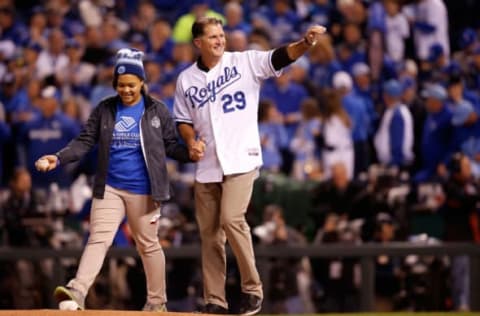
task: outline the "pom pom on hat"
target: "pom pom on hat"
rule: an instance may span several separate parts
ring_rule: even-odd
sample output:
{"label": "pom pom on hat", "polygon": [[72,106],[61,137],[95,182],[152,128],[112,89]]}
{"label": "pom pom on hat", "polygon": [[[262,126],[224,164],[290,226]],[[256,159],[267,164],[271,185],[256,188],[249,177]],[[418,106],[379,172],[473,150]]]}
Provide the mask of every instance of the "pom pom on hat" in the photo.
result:
{"label": "pom pom on hat", "polygon": [[136,75],[143,80],[147,79],[146,78],[145,73],[143,65],[143,58],[144,54],[142,51],[130,48],[122,48],[117,52],[116,56],[116,60],[114,72],[114,76],[117,76],[127,74],[132,74]]}

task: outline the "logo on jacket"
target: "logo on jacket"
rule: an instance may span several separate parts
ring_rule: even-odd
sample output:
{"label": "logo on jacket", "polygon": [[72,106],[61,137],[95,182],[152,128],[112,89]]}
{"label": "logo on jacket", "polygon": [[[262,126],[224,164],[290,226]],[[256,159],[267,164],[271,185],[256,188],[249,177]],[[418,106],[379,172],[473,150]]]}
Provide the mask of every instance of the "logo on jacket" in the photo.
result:
{"label": "logo on jacket", "polygon": [[185,97],[188,97],[193,107],[197,106],[199,108],[205,105],[209,101],[215,101],[217,94],[223,90],[237,81],[241,79],[241,75],[235,66],[231,67],[225,67],[223,70],[223,74],[220,75],[215,79],[207,83],[206,87],[202,87],[192,86],[185,90]]}
{"label": "logo on jacket", "polygon": [[121,116],[119,121],[115,124],[115,130],[119,132],[127,132],[133,129],[136,125],[134,118],[127,116]]}
{"label": "logo on jacket", "polygon": [[161,124],[160,119],[156,116],[152,118],[151,123],[152,127],[157,128],[159,128]]}

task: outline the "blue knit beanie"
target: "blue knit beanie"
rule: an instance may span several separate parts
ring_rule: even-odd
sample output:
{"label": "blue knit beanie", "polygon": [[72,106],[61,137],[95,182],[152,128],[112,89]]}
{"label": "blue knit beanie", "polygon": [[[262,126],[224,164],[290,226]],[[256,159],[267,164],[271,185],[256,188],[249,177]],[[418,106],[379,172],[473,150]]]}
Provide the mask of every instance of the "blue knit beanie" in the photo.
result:
{"label": "blue knit beanie", "polygon": [[122,48],[117,52],[116,56],[116,60],[114,72],[114,76],[117,76],[125,74],[132,74],[136,75],[143,80],[147,79],[146,78],[143,65],[143,59],[144,53],[139,50],[131,48]]}

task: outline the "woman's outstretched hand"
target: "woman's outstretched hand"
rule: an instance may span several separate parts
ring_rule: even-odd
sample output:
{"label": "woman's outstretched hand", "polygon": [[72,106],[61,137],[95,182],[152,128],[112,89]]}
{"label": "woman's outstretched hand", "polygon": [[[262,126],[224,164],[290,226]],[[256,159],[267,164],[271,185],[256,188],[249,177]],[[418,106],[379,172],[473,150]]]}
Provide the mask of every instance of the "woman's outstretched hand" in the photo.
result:
{"label": "woman's outstretched hand", "polygon": [[58,157],[55,155],[44,155],[35,162],[35,166],[38,171],[43,172],[47,172],[51,170],[55,169],[58,163]]}

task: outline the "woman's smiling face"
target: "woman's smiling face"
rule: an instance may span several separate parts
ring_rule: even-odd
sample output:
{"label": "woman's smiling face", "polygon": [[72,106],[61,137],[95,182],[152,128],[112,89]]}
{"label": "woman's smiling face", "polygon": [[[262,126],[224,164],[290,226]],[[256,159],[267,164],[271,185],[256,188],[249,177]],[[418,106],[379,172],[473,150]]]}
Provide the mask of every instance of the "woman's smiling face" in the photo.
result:
{"label": "woman's smiling face", "polygon": [[119,76],[117,81],[116,90],[121,99],[123,104],[128,106],[129,105],[133,105],[139,102],[141,98],[141,93],[142,87],[144,83],[138,76],[131,74],[125,74]]}

